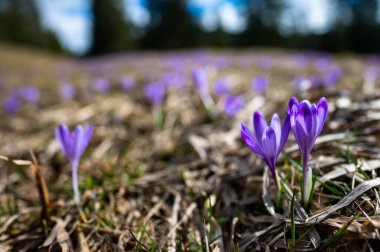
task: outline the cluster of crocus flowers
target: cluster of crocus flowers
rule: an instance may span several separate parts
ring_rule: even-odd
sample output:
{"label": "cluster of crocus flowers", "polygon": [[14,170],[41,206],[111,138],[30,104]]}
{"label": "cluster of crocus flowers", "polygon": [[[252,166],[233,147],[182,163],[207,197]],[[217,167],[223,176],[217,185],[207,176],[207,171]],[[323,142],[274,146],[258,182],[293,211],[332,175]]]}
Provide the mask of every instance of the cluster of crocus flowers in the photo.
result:
{"label": "cluster of crocus flowers", "polygon": [[80,210],[80,196],[78,184],[78,168],[79,162],[92,137],[92,125],[88,126],[86,132],[82,125],[77,125],[74,132],[70,132],[69,128],[65,124],[61,124],[58,128],[55,129],[55,136],[61,148],[65,155],[68,159],[72,167],[72,175],[74,196],[74,200]]}
{"label": "cluster of crocus flowers", "polygon": [[93,80],[92,84],[93,90],[99,93],[105,93],[109,91],[111,87],[111,83],[108,79],[102,78],[97,78]]}
{"label": "cluster of crocus flowers", "polygon": [[23,86],[25,87],[21,87],[16,90],[18,96],[23,100],[30,103],[35,103],[39,100],[40,96],[40,92],[38,88],[31,86]]}
{"label": "cluster of crocus flowers", "polygon": [[298,91],[305,91],[311,89],[330,89],[334,87],[339,81],[342,78],[343,72],[341,68],[337,66],[333,67],[330,67],[333,69],[326,70],[321,74],[323,75],[300,76],[296,76],[293,81],[293,87]]}
{"label": "cluster of crocus flowers", "polygon": [[31,86],[23,86],[12,90],[12,91],[8,96],[4,103],[4,107],[6,112],[9,114],[7,115],[13,115],[17,113],[21,106],[23,102],[25,102],[31,104],[36,104],[38,101],[40,97],[40,91],[38,88]]}
{"label": "cluster of crocus flowers", "polygon": [[258,156],[265,161],[271,171],[277,190],[278,188],[278,179],[276,169],[276,165],[277,159],[286,142],[291,128],[301,153],[303,168],[303,188],[302,199],[305,206],[308,205],[312,188],[312,172],[308,165],[308,160],[317,138],[320,134],[322,130],[326,120],[328,109],[327,101],[324,97],[319,100],[318,104],[312,104],[306,100],[299,102],[294,96],[289,100],[287,116],[282,126],[279,117],[274,113],[270,126],[259,112],[254,113],[253,123],[255,134],[243,123],[241,126],[241,134],[244,141],[251,150]]}

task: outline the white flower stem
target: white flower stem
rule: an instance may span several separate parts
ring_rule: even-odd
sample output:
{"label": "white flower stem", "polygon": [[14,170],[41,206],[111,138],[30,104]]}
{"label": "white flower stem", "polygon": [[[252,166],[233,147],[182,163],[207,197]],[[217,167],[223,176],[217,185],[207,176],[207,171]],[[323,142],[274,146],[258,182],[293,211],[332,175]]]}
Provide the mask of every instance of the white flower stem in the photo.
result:
{"label": "white flower stem", "polygon": [[312,177],[312,169],[308,167],[308,161],[306,160],[304,160],[303,175],[303,201],[304,207],[307,207],[308,204],[310,199],[312,188],[312,182],[313,184]]}
{"label": "white flower stem", "polygon": [[278,174],[277,170],[275,170],[274,178],[277,192],[277,200],[279,200],[281,196],[281,189],[282,185],[281,183],[280,176]]}
{"label": "white flower stem", "polygon": [[272,174],[272,175],[275,185],[277,192],[280,192],[281,185],[280,178],[277,172],[277,169],[276,171],[275,169],[274,174]]}
{"label": "white flower stem", "polygon": [[156,127],[160,128],[163,124],[163,117],[162,108],[159,104],[158,106],[154,106],[153,109],[153,122]]}
{"label": "white flower stem", "polygon": [[80,196],[78,182],[78,167],[79,161],[76,161],[72,162],[72,178],[73,182],[74,200],[75,202],[79,208],[80,210]]}
{"label": "white flower stem", "polygon": [[203,104],[206,109],[208,113],[211,117],[215,117],[216,115],[215,103],[214,102],[212,98],[208,93],[207,95],[205,95],[201,96]]}

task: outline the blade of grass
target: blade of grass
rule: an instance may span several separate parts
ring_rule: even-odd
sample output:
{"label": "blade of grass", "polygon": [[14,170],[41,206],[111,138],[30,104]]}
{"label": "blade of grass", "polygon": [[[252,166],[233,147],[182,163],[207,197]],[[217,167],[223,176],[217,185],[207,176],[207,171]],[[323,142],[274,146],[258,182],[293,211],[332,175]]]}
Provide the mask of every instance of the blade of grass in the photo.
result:
{"label": "blade of grass", "polygon": [[208,205],[209,220],[210,230],[209,229],[210,240],[213,240],[214,229],[213,222],[213,210],[212,203],[210,195],[207,199],[208,203],[207,205]]}
{"label": "blade of grass", "polygon": [[298,240],[297,238],[298,241],[303,240],[303,238],[307,236],[310,232],[311,231],[315,228],[315,225],[311,225],[311,227],[306,230],[301,236],[299,236]]}
{"label": "blade of grass", "polygon": [[299,163],[294,159],[284,152],[282,152],[285,158],[285,160],[287,160],[293,165],[294,165],[298,172],[302,172],[302,165]]}
{"label": "blade of grass", "polygon": [[144,251],[148,251],[148,248],[138,239],[137,238],[130,229],[129,231],[133,239],[137,244],[137,246],[135,248],[136,251],[139,251],[140,249],[141,246],[144,250]]}
{"label": "blade of grass", "polygon": [[323,182],[319,180],[318,179],[318,183],[323,187],[337,196],[343,197],[345,194],[342,192],[329,185],[328,184]]}
{"label": "blade of grass", "polygon": [[361,212],[360,212],[356,215],[348,222],[341,228],[332,236],[324,243],[319,247],[317,251],[326,251],[324,250],[328,247],[333,248],[333,249],[337,247],[345,235],[346,235],[348,227],[352,224],[352,222],[358,218],[361,214]]}
{"label": "blade of grass", "polygon": [[314,175],[313,176],[311,188],[311,191],[308,203],[307,202],[306,210],[310,209],[312,201],[314,194],[316,181],[317,181],[319,173],[319,169],[317,169],[317,173]]}
{"label": "blade of grass", "polygon": [[280,188],[278,200],[279,205],[282,205],[285,199],[285,191],[284,184],[287,182],[291,175],[291,173],[290,169],[287,169],[284,177],[281,181],[280,184]]}

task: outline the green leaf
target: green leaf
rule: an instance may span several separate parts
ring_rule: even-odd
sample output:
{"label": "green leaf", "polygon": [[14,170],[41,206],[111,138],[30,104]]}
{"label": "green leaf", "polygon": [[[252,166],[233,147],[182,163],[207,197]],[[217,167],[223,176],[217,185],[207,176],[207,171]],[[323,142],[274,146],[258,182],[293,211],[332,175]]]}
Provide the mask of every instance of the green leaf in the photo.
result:
{"label": "green leaf", "polygon": [[326,188],[328,190],[337,196],[340,196],[341,197],[345,195],[345,193],[338,190],[332,186],[328,185],[328,184],[323,182],[318,179],[318,181],[322,187]]}

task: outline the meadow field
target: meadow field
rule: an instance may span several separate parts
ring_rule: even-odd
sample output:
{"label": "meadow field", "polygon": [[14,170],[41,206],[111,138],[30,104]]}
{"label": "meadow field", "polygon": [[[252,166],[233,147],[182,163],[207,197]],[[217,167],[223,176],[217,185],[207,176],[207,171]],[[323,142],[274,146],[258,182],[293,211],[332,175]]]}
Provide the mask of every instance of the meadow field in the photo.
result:
{"label": "meadow field", "polygon": [[[262,49],[242,50],[151,51],[133,52],[81,59],[55,55],[23,48],[0,45],[0,251],[336,251],[378,251],[380,247],[380,180],[377,175],[380,164],[380,108],[379,57],[368,55],[338,55],[316,52],[282,51]],[[292,128],[283,149],[277,146],[275,174],[246,138],[240,124],[245,123],[262,140],[252,120],[257,110],[269,121],[276,112],[283,123],[293,107],[287,105],[292,97],[316,103],[325,96],[328,107],[327,116],[310,154],[308,165],[312,169],[310,202],[303,202],[303,171],[301,153]],[[77,181],[72,170],[79,163]],[[76,132],[70,134],[63,124]],[[77,182],[79,191],[72,190]]]}

